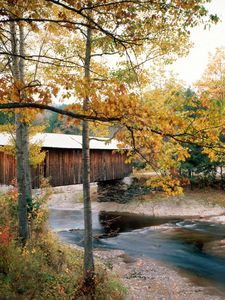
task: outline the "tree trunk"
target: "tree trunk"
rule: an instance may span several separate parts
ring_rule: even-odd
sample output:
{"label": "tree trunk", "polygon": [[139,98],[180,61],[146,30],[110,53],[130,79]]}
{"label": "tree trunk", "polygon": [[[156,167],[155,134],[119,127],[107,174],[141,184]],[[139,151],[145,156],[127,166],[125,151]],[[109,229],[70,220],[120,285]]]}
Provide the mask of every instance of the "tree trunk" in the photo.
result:
{"label": "tree trunk", "polygon": [[224,177],[223,172],[223,166],[220,166],[220,181],[221,179],[220,185],[222,189],[224,188],[223,181]]}
{"label": "tree trunk", "polygon": [[[85,229],[84,238],[84,283],[86,291],[86,294],[92,297],[95,291],[95,283],[94,276],[95,278],[94,267],[93,251],[92,234],[92,212],[91,208],[90,185],[90,158],[89,135],[89,126],[88,121],[84,120],[82,126],[82,148],[83,170],[83,189],[84,211],[84,225]],[[86,50],[85,59],[85,78],[88,83],[90,80],[90,71],[91,49],[91,29],[87,28]],[[83,102],[83,110],[86,111],[88,110],[88,102],[89,104],[88,91],[86,97]]]}
{"label": "tree trunk", "polygon": [[20,121],[21,117],[21,114],[17,114],[16,117],[16,168],[17,172],[18,194],[18,206],[19,214],[18,212],[19,222],[19,235],[21,239],[22,244],[25,244],[29,236],[28,231],[28,216],[27,207],[26,186],[26,168],[24,158],[23,148],[24,132],[24,125],[25,124]]}
{"label": "tree trunk", "polygon": [[[23,129],[23,142],[22,146],[23,150],[22,149],[24,159],[25,177],[26,201],[28,207],[28,211],[32,209],[32,188],[31,175],[29,157],[29,124],[25,122],[23,122],[22,131]],[[19,24],[20,45],[20,52],[19,52],[21,56],[19,63],[19,71],[20,79],[21,83],[25,84],[25,78],[24,69],[25,69],[23,56],[24,57],[25,56],[24,41],[24,28],[22,24]],[[21,101],[26,100],[26,95],[24,91],[22,91],[20,95],[21,99]]]}
{"label": "tree trunk", "polygon": [[[29,155],[28,132],[28,124],[24,122],[22,113],[17,113],[16,116],[16,168],[17,172],[18,194],[18,207],[19,229],[19,236],[21,240],[22,244],[25,244],[29,236],[28,225],[28,213],[27,208],[29,203],[31,206],[31,185],[30,176]],[[12,54],[12,72],[14,80],[14,84],[18,86],[18,82],[24,82],[24,58],[18,58],[18,43],[16,26],[14,22],[11,22],[10,25],[11,40]],[[22,25],[19,25],[19,54],[24,56],[24,36],[23,29]],[[24,94],[20,93],[17,91],[15,92],[18,93],[19,99],[21,102],[23,100]]]}

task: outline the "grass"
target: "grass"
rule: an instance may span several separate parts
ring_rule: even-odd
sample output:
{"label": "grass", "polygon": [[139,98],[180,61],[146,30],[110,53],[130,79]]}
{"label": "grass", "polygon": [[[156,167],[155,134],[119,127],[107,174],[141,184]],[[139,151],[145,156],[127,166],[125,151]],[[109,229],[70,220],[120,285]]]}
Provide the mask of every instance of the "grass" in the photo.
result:
{"label": "grass", "polygon": [[[6,194],[0,194],[0,300],[6,300],[19,299],[23,300],[34,299],[40,300],[44,299],[53,300],[63,300],[78,299],[86,299],[82,293],[83,271],[83,252],[62,243],[58,239],[53,233],[48,231],[46,224],[47,212],[42,205],[46,196],[42,195],[42,199],[36,199],[36,209],[33,213],[30,238],[25,247],[21,247],[18,242],[17,233],[18,229],[17,218],[17,192],[14,190]],[[94,299],[99,300],[121,300],[125,298],[126,290],[115,275],[109,274],[105,266],[98,261],[96,264],[96,293]]]}
{"label": "grass", "polygon": [[[225,192],[224,188],[221,188],[221,182],[214,182],[213,186],[207,185],[202,185],[200,184],[201,180],[201,178],[197,179],[196,177],[196,185],[192,188],[189,186],[184,186],[183,189],[183,195],[178,195],[174,197],[170,197],[163,192],[157,191],[159,190],[152,191],[147,195],[141,196],[140,199],[145,200],[143,201],[148,200],[152,201],[157,200],[169,200],[177,198],[182,200],[183,199],[191,197],[195,200],[200,201],[203,205],[204,203],[208,204],[217,205],[224,207],[225,207]],[[151,177],[151,176],[155,174],[151,172],[134,171],[134,177],[138,181],[140,185],[145,185],[146,183]],[[198,181],[200,183],[197,185]]]}
{"label": "grass", "polygon": [[225,207],[225,191],[223,190],[210,188],[206,188],[204,189],[196,189],[192,190],[186,189],[184,190],[184,194],[179,196],[167,196],[165,193],[161,192],[152,192],[146,195],[141,196],[137,198],[139,201],[144,202],[149,202],[153,203],[158,204],[161,202],[166,204],[166,203],[170,204],[171,202],[176,204],[179,205],[185,202],[190,203],[195,202],[200,204],[198,205],[205,205],[206,207],[211,206],[216,206]]}

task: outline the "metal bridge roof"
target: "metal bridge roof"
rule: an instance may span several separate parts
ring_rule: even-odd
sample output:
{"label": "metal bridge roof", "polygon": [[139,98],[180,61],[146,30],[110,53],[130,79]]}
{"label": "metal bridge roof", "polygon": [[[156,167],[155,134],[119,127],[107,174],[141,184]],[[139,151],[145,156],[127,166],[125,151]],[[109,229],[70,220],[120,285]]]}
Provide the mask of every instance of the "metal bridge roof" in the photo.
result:
{"label": "metal bridge roof", "polygon": [[[42,147],[45,148],[50,148],[73,149],[82,149],[82,136],[78,135],[59,134],[55,133],[39,133],[32,138],[32,142],[37,143],[35,142],[40,142]],[[118,143],[119,142],[114,139],[109,142],[107,138],[97,138],[91,137],[90,140],[90,149],[111,150],[119,149],[117,145]],[[0,146],[3,146],[10,145],[13,138],[13,135],[8,133],[0,133]]]}

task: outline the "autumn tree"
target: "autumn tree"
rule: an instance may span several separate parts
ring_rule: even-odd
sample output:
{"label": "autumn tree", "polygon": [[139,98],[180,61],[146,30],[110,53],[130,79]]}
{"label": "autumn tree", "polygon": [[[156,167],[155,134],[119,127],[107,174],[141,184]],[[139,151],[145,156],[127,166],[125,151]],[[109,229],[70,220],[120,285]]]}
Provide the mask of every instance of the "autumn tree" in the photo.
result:
{"label": "autumn tree", "polygon": [[[31,191],[31,181],[29,163],[29,156],[28,133],[28,126],[25,120],[25,115],[19,112],[16,116],[16,158],[18,190],[19,200],[18,198],[19,216],[19,234],[21,239],[24,244],[28,238],[28,224],[27,211],[28,205],[31,205],[32,198]],[[24,55],[24,29],[22,24],[19,24],[18,28],[13,21],[10,25],[10,34],[12,57],[12,62],[11,66],[14,83],[15,86],[19,84],[19,83],[24,84],[24,58],[18,58],[18,55]],[[15,95],[15,97],[19,97],[23,98],[25,92],[21,90],[21,95]]]}
{"label": "autumn tree", "polygon": [[195,83],[195,85],[198,89],[199,92],[206,94],[213,100],[213,99],[219,101],[221,104],[224,103],[225,95],[225,49],[223,48],[217,48],[215,53],[214,55],[210,54],[209,57],[209,61],[201,79]]}
{"label": "autumn tree", "polygon": [[223,152],[224,144],[224,124],[225,98],[225,48],[217,48],[214,55],[210,54],[208,64],[203,74],[201,79],[197,81],[195,85],[197,88],[197,96],[204,102],[204,110],[211,114],[210,118],[214,120],[213,126],[213,130],[212,134],[218,137],[218,144],[220,141],[220,148],[213,152],[208,149],[202,148],[203,155],[207,154],[211,160],[207,163],[212,166],[216,175],[218,167],[220,170],[221,184],[223,184],[223,174],[222,167],[224,164],[224,150]]}
{"label": "autumn tree", "polygon": [[[21,103],[30,101],[35,94],[43,99],[47,93],[41,93],[41,89],[38,90],[39,83],[36,79],[38,64],[38,59],[35,63],[34,66],[27,64],[26,55],[28,50],[27,45],[27,37],[29,34],[29,26],[23,22],[13,22],[3,23],[0,34],[1,42],[0,48],[1,50],[1,63],[2,71],[0,84],[2,92],[1,103],[10,102],[16,102]],[[35,112],[33,111],[21,110],[16,112],[15,116],[16,124],[16,152],[18,193],[19,197],[18,201],[19,229],[19,235],[23,244],[25,244],[29,236],[28,221],[28,211],[32,210],[31,178],[30,171],[29,140],[29,126],[35,116]],[[3,1],[2,21],[6,15],[9,19],[19,12],[21,16],[28,11],[21,5],[16,6],[9,1]],[[35,70],[33,74],[29,69],[33,67]]]}

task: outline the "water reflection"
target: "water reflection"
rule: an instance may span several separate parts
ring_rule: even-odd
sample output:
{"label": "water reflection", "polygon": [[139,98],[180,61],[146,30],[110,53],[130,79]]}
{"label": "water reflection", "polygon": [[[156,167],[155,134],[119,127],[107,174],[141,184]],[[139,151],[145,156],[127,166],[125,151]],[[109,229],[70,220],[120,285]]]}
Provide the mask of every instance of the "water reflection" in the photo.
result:
{"label": "water reflection", "polygon": [[135,214],[122,212],[120,212],[122,213],[101,211],[98,216],[99,220],[99,222],[101,225],[104,232],[104,237],[110,237],[114,234],[115,236],[120,233],[123,232],[127,232],[146,227],[149,227],[161,225],[166,223],[169,224],[174,224],[184,219],[173,217],[158,217],[142,215]]}

